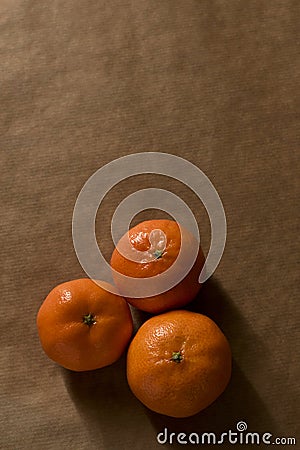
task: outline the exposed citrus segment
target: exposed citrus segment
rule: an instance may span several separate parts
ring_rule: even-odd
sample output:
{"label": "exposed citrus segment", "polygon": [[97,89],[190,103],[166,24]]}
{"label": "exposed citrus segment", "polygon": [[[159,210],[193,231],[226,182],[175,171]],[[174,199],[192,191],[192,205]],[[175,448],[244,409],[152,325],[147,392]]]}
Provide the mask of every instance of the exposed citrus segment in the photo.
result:
{"label": "exposed citrus segment", "polygon": [[[201,286],[198,281],[199,276],[205,261],[204,255],[195,238],[189,232],[178,225],[174,220],[149,220],[141,223],[129,230],[120,240],[112,255],[111,264],[114,280],[121,294],[125,296],[129,303],[142,310],[153,313],[158,313],[184,306],[196,296]],[[157,289],[156,295],[147,295],[147,287],[146,282],[149,283],[149,278],[153,278],[150,282],[150,286]],[[135,295],[127,295],[129,287]],[[141,278],[146,281],[140,285]],[[193,253],[195,257],[191,260]]]}

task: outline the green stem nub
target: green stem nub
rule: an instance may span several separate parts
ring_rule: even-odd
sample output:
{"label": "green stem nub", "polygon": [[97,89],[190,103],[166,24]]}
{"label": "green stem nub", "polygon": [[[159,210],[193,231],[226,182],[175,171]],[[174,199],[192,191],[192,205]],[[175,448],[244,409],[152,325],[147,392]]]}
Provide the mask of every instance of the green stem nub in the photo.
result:
{"label": "green stem nub", "polygon": [[162,257],[163,251],[159,250],[155,250],[154,255],[156,259],[158,259]]}
{"label": "green stem nub", "polygon": [[91,326],[96,323],[95,316],[91,313],[88,314],[83,316],[83,323],[84,323],[89,326]]}
{"label": "green stem nub", "polygon": [[173,352],[172,355],[171,360],[177,363],[180,363],[182,361],[183,357],[180,351],[178,352]]}

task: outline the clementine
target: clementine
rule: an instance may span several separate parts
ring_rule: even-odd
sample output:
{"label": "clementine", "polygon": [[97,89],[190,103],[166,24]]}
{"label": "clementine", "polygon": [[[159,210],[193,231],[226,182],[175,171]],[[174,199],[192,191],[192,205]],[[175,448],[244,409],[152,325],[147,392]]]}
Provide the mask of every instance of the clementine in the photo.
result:
{"label": "clementine", "polygon": [[83,371],[97,369],[111,364],[117,360],[125,350],[133,331],[133,324],[131,314],[127,303],[125,299],[106,290],[107,284],[102,282],[101,287],[90,279],[77,279],[59,285],[52,290],[41,305],[37,317],[37,324],[40,341],[47,356],[63,367],[76,371]]}
{"label": "clementine", "polygon": [[231,352],[229,344],[225,336],[214,322],[206,316],[196,313],[183,310],[175,310],[151,318],[139,328],[129,347],[127,357],[127,375],[128,383],[132,391],[139,400],[150,409],[158,413],[173,417],[186,417],[196,414],[214,402],[227,386],[231,375]]}
{"label": "clementine", "polygon": [[[113,275],[114,281],[120,292],[130,304],[144,311],[152,313],[160,313],[172,309],[176,309],[185,305],[194,299],[201,286],[198,281],[199,275],[203,267],[205,260],[203,253],[194,236],[173,220],[149,220],[141,223],[132,228],[121,238],[113,252],[111,259],[111,266],[114,271]],[[157,292],[153,295],[146,295],[146,282],[139,288],[135,280],[150,280],[152,288],[157,288]],[[171,288],[166,288],[165,277],[167,270],[172,284]],[[138,295],[127,295],[129,284]],[[190,268],[189,261],[192,251],[196,252]],[[181,260],[177,263],[180,251],[184,247]]]}

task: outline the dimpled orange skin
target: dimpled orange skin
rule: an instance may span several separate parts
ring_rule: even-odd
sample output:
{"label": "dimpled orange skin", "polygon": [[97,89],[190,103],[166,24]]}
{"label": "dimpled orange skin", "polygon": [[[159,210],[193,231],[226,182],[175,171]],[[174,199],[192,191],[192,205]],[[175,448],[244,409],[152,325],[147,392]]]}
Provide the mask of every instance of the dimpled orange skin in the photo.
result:
{"label": "dimpled orange skin", "polygon": [[176,310],[152,317],[142,325],[133,339],[129,347],[127,357],[127,375],[128,383],[132,391],[139,400],[152,411],[172,417],[189,417],[199,412],[211,404],[225,389],[230,379],[231,373],[231,352],[229,344],[225,336],[214,322],[204,315],[183,310]]}
{"label": "dimpled orange skin", "polygon": [[[132,335],[133,327],[132,317],[127,303],[124,298],[113,294],[100,287],[90,279],[77,279],[59,285],[52,290],[41,305],[37,317],[37,326],[41,344],[48,357],[65,368],[75,371],[84,371],[96,369],[112,364],[120,357],[126,348]],[[103,287],[108,285],[102,282]]]}
{"label": "dimpled orange skin", "polygon": [[[142,278],[152,277],[162,273],[170,267],[175,261],[180,251],[181,239],[180,229],[175,221],[169,220],[150,220],[142,222],[129,230],[128,234],[131,243],[137,250],[144,251],[149,248],[149,235],[152,230],[157,229],[161,229],[165,234],[167,238],[167,244],[165,250],[160,258],[147,264],[142,264],[127,259],[118,252],[117,248],[114,249],[111,259],[111,267],[118,272],[129,277]],[[173,309],[177,309],[184,306],[193,300],[202,286],[198,281],[199,276],[205,262],[205,258],[202,251],[200,245],[198,253],[195,263],[183,280],[169,290],[160,294],[151,297],[139,298],[125,298],[131,305],[141,310],[155,314]],[[116,274],[113,274],[115,284],[118,286],[120,292],[122,293],[123,286]],[[188,241],[190,245],[196,245],[195,239],[191,235]]]}

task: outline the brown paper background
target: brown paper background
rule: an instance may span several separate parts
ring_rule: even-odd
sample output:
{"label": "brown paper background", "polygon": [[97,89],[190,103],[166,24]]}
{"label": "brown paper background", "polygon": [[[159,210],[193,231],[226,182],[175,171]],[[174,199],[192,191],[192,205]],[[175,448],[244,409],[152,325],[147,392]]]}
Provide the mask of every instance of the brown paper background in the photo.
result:
{"label": "brown paper background", "polygon": [[[298,54],[299,6],[297,1],[281,0],[228,1],[222,0],[183,1],[74,1],[2,0],[0,4],[0,95],[1,193],[2,310],[1,319],[1,448],[8,450],[25,449],[157,449],[156,434],[166,426],[170,431],[221,432],[234,429],[239,419],[247,422],[249,431],[269,432],[275,436],[299,436],[299,310],[297,265],[299,248],[297,209],[299,190],[296,153],[299,142],[298,76],[300,68]],[[90,373],[73,373],[63,370],[47,359],[40,348],[35,325],[36,312],[47,293],[58,283],[85,275],[74,253],[71,231],[72,212],[78,194],[85,181],[100,167],[114,159],[132,153],[149,151],[167,152],[181,156],[200,167],[216,186],[224,204],[228,225],[227,248],[216,272],[191,307],[212,317],[224,331],[232,346],[234,361],[232,381],[226,392],[210,407],[193,418],[176,420],[150,412],[133,397],[126,384],[124,358],[110,367]],[[159,176],[144,175],[125,181],[111,191],[98,213],[97,232],[107,258],[112,250],[110,222],[113,211],[122,198],[140,188],[154,186],[171,190],[187,202],[197,217],[205,249],[209,243],[209,223],[202,205],[186,186]],[[151,217],[151,211],[139,217]]]}

